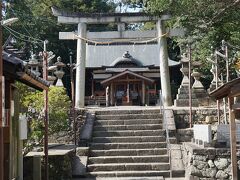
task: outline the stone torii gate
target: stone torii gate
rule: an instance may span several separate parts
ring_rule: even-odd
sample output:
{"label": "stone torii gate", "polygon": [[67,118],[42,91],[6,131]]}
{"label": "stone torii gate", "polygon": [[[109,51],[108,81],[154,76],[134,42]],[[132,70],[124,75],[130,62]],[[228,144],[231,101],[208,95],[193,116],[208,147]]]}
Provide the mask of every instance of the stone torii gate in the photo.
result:
{"label": "stone torii gate", "polygon": [[[106,40],[124,38],[122,39],[139,38],[147,38],[158,37],[157,39],[160,47],[158,52],[160,57],[160,69],[161,85],[163,100],[165,106],[171,106],[172,102],[169,71],[168,60],[167,44],[165,34],[166,34],[166,30],[164,25],[164,21],[170,19],[170,15],[162,15],[161,17],[151,16],[144,13],[90,13],[92,14],[84,13],[71,13],[62,11],[52,6],[53,15],[58,17],[58,23],[71,24],[78,24],[78,30],[77,35],[73,32],[59,32],[59,39],[65,39],[72,40],[77,39],[77,48],[76,65],[77,63],[76,72],[76,84],[75,107],[80,108],[84,107],[85,89],[85,73],[86,51],[86,44],[85,39],[102,39]],[[125,31],[124,23],[151,22],[155,22],[157,27],[157,31]],[[87,24],[107,24],[109,23],[116,23],[118,26],[118,31],[102,32],[87,32]],[[184,32],[174,30],[169,33],[175,35],[182,35]]]}

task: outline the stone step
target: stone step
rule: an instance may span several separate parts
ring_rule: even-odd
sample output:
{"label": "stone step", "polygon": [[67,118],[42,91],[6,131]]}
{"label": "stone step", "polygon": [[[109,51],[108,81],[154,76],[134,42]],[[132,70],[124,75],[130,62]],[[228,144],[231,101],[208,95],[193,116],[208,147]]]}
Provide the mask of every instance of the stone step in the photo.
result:
{"label": "stone step", "polygon": [[129,120],[97,120],[95,121],[95,125],[131,125],[146,124],[162,124],[162,120],[160,119],[131,119]]}
{"label": "stone step", "polygon": [[169,162],[169,158],[168,155],[150,155],[148,156],[108,156],[90,157],[88,159],[88,163],[91,164],[97,163],[95,164],[104,163],[138,163],[142,162],[142,163],[159,162],[163,162],[167,163]]}
{"label": "stone step", "polygon": [[143,176],[151,177],[160,176],[169,177],[170,175],[170,171],[161,171],[157,170],[149,171],[141,170],[143,171],[113,171],[93,172],[89,172],[88,176],[89,174],[90,178],[91,176],[96,177],[139,177]]}
{"label": "stone step", "polygon": [[159,113],[160,111],[160,110],[156,108],[156,109],[147,110],[145,109],[129,110],[112,110],[108,111],[108,110],[95,111],[95,114],[98,115],[107,115],[111,114],[115,115],[116,114],[152,114]]}
{"label": "stone step", "polygon": [[124,137],[93,137],[92,140],[93,143],[119,143],[128,142],[126,143],[132,142],[136,143],[137,142],[165,142],[166,140],[165,136],[126,136]]}
{"label": "stone step", "polygon": [[136,143],[90,143],[90,148],[94,150],[102,150],[119,149],[143,149],[160,148],[166,148],[166,142],[140,142]]}
{"label": "stone step", "polygon": [[132,149],[128,148],[130,149],[112,149],[105,151],[107,150],[90,150],[90,155],[91,157],[104,156],[142,156],[159,155],[166,155],[167,153],[167,148],[163,148],[143,149]]}
{"label": "stone step", "polygon": [[167,163],[110,163],[108,164],[92,164],[87,166],[89,172],[90,171],[132,171],[151,170],[168,170],[170,169],[170,165]]}
{"label": "stone step", "polygon": [[94,131],[93,133],[93,137],[107,137],[112,136],[116,137],[121,136],[161,136],[165,135],[165,130],[161,129],[159,130],[128,130],[112,131]]}
{"label": "stone step", "polygon": [[162,124],[150,124],[144,125],[140,124],[138,125],[111,125],[107,126],[107,125],[94,126],[93,131],[103,131],[120,130],[151,130],[162,129]]}
{"label": "stone step", "polygon": [[162,115],[160,114],[115,114],[109,115],[110,114],[106,115],[96,115],[96,119],[101,120],[120,120],[135,119],[157,119],[157,118],[161,119],[162,117]]}
{"label": "stone step", "polygon": [[[74,178],[71,180],[164,180],[163,176],[159,176],[151,177],[142,176],[140,177],[109,177],[111,178],[107,177],[100,177],[84,178]],[[171,179],[174,180],[176,179]],[[183,180],[185,179],[180,179]]]}

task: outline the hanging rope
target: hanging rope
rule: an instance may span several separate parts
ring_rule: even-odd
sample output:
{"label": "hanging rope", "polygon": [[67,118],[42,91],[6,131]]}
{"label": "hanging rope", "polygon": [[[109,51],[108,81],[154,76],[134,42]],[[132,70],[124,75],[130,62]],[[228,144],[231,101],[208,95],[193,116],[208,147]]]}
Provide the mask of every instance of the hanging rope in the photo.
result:
{"label": "hanging rope", "polygon": [[118,43],[124,43],[141,44],[145,44],[156,41],[156,40],[160,39],[160,38],[168,35],[170,33],[168,32],[162,35],[161,36],[146,40],[130,39],[118,39],[110,41],[97,41],[82,37],[78,36],[79,35],[75,35],[73,36],[77,39],[80,39],[86,42],[87,43],[91,43],[97,45],[108,45]]}

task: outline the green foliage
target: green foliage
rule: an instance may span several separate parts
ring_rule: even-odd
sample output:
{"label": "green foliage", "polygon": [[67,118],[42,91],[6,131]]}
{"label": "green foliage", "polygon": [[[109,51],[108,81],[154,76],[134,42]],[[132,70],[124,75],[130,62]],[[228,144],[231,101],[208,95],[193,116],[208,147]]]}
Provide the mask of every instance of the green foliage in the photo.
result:
{"label": "green foliage", "polygon": [[[178,42],[181,46],[182,54],[186,49],[186,43],[192,43],[193,51],[193,60],[199,60],[203,62],[202,71],[207,76],[211,74],[209,70],[211,65],[206,59],[209,58],[212,52],[211,46],[215,49],[219,49],[221,46],[221,41],[224,40],[230,44],[239,48],[233,48],[232,45],[229,49],[229,55],[230,59],[239,51],[240,39],[240,33],[239,29],[240,21],[239,22],[240,16],[240,0],[176,0],[129,0],[125,3],[133,3],[142,4],[144,11],[145,11],[157,16],[160,16],[165,13],[170,13],[172,16],[172,20],[168,21],[167,24],[170,28],[179,27],[186,28],[187,32],[184,38],[175,38],[174,40]],[[220,58],[220,63],[224,64],[224,60]],[[145,26],[149,29],[149,23]],[[222,68],[223,74],[226,68]]]}
{"label": "green foliage", "polygon": [[[67,32],[75,31],[78,27],[73,25],[60,24],[57,22],[57,18],[52,15],[51,8],[52,6],[56,6],[61,9],[71,12],[86,12],[90,13],[97,12],[109,12],[114,11],[115,5],[114,7],[112,3],[108,3],[107,0],[74,0],[76,1],[68,0],[23,0],[19,1],[11,1],[11,7],[7,9],[6,18],[13,17],[18,17],[19,21],[13,24],[11,28],[23,34],[39,39],[43,40],[47,39],[49,42],[46,49],[53,51],[57,56],[61,56],[64,62],[69,60],[68,52],[69,54],[69,49],[75,50],[76,42],[72,41],[59,41],[58,33],[66,31]],[[34,43],[34,41],[28,42],[28,38],[18,35],[18,46],[21,47],[25,44],[27,44],[28,49],[38,53],[38,52],[43,50],[43,43]],[[5,31],[4,34],[4,38],[7,38],[9,33]],[[25,39],[25,42],[20,39]],[[89,26],[90,29],[93,26]]]}
{"label": "green foliage", "polygon": [[[30,131],[29,135],[30,141],[37,143],[41,143],[43,137],[44,129],[44,115],[43,111],[44,103],[44,97],[43,92],[37,91],[30,88],[20,83],[17,84],[20,94],[20,102],[22,109],[22,113],[27,111],[29,120],[30,127]],[[56,132],[64,131],[68,130],[69,126],[68,121],[68,111],[70,107],[70,102],[69,98],[66,94],[66,89],[62,87],[50,87],[48,95],[49,95],[49,134],[58,133]]]}

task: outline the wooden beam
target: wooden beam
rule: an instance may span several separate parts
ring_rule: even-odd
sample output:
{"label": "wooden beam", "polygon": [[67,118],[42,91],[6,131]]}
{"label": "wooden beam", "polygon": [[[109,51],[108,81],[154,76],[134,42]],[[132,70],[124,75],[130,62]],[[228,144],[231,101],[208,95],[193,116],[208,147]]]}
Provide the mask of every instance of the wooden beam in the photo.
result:
{"label": "wooden beam", "polygon": [[231,97],[235,97],[240,95],[240,84],[237,84],[232,87],[231,88],[228,96]]}
{"label": "wooden beam", "polygon": [[233,180],[237,180],[238,179],[237,172],[237,167],[238,167],[237,163],[236,146],[236,126],[235,117],[235,113],[232,107],[234,100],[234,98],[230,97],[232,98],[228,98],[229,110],[229,118],[230,122],[229,120],[230,128],[230,138],[231,154],[232,170],[232,178]]}
{"label": "wooden beam", "polygon": [[235,103],[237,104],[233,104],[232,107],[233,110],[240,110],[240,103]]}

